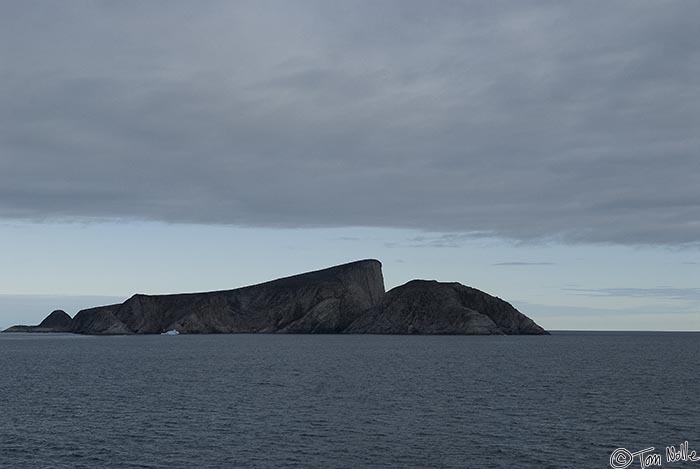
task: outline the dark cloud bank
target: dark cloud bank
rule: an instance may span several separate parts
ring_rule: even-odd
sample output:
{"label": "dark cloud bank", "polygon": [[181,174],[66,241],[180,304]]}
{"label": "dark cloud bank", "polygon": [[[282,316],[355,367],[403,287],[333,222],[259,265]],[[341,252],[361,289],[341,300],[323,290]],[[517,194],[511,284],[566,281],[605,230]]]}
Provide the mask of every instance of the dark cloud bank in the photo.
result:
{"label": "dark cloud bank", "polygon": [[129,218],[192,223],[274,226],[380,226],[418,228],[434,232],[492,235],[519,240],[558,239],[566,241],[680,245],[700,241],[700,28],[700,1],[484,2],[36,2],[4,2],[0,8],[0,214],[5,219],[55,220]]}

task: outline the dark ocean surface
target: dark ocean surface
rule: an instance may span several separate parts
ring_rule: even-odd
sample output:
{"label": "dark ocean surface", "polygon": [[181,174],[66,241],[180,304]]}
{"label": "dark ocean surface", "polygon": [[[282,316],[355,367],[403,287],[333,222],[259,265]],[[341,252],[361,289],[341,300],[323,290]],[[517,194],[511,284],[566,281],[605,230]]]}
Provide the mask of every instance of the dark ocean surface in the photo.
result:
{"label": "dark ocean surface", "polygon": [[0,468],[229,468],[262,467],[337,468],[375,467],[420,468],[607,468],[614,449],[623,446],[632,452],[652,447],[662,455],[663,467],[700,468],[700,462],[665,462],[665,447],[686,442],[700,454],[700,333],[573,333],[561,332],[548,336],[373,336],[249,335],[89,337],[66,334],[0,334]]}

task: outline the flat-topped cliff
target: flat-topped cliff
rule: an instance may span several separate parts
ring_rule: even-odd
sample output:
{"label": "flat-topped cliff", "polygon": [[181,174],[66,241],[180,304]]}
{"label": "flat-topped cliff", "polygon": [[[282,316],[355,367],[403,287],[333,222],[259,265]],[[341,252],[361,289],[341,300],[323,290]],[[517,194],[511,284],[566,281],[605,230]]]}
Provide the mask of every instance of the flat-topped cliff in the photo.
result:
{"label": "flat-topped cliff", "polygon": [[232,290],[172,295],[135,295],[119,305],[112,305],[80,311],[74,319],[74,332],[88,334],[149,334],[175,329],[182,333],[242,333],[265,332],[288,333],[339,333],[346,329],[360,312],[380,303],[385,295],[380,261],[364,260]]}
{"label": "flat-topped cliff", "polygon": [[415,280],[385,293],[381,264],[378,260],[363,260],[232,290],[166,295],[134,295],[123,303],[80,310],[72,320],[65,312],[54,311],[39,326],[14,326],[4,332],[67,332],[100,335],[137,334],[155,334],[174,329],[182,333],[364,333],[387,334],[547,334],[543,329],[508,303],[478,290],[456,283],[441,283],[434,281]]}

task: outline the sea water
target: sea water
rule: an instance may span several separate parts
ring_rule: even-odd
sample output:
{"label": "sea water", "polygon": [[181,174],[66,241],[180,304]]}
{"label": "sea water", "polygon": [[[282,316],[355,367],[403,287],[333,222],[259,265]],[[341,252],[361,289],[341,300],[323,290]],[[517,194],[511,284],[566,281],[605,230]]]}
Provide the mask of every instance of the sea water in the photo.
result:
{"label": "sea water", "polygon": [[[641,456],[658,453],[664,467],[700,468],[700,461],[666,462],[666,447],[687,442],[689,450],[700,450],[700,333],[573,333],[561,332],[546,336],[199,335],[96,337],[65,334],[0,334],[0,468],[249,468],[286,467],[313,468],[607,468],[616,449],[617,468],[626,464],[625,456],[653,447]],[[639,455],[628,466],[640,467]]]}

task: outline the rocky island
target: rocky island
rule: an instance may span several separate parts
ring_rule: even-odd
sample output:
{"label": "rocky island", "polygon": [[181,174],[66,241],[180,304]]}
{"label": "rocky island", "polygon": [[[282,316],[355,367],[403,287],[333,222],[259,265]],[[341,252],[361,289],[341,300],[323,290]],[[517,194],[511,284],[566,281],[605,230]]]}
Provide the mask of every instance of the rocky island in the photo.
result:
{"label": "rocky island", "polygon": [[545,330],[505,301],[476,289],[460,284],[421,280],[414,280],[385,293],[380,261],[370,259],[358,261],[232,290],[168,295],[134,295],[123,303],[81,310],[72,318],[61,310],[54,311],[37,326],[13,326],[3,332],[68,332],[97,335],[155,334],[174,329],[181,333],[335,333],[374,334],[475,334],[482,335],[505,334],[548,334]]}
{"label": "rocky island", "polygon": [[64,310],[55,310],[46,317],[39,325],[33,326],[19,325],[13,326],[3,331],[4,332],[73,332],[73,326],[72,319]]}

